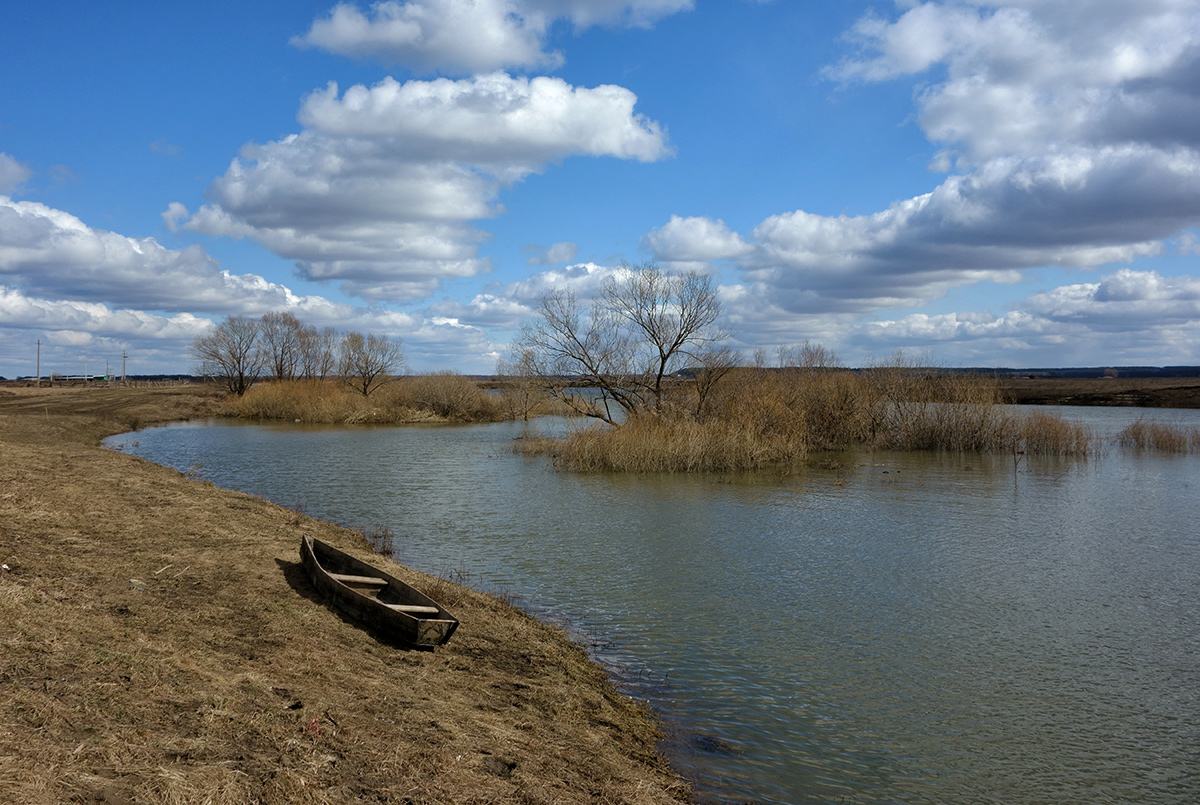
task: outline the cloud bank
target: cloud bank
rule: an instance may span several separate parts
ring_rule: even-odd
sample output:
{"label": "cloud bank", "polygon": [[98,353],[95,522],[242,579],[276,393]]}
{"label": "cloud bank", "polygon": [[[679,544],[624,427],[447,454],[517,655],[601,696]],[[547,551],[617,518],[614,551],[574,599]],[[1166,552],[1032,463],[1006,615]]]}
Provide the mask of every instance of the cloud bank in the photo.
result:
{"label": "cloud bank", "polygon": [[[231,314],[258,317],[269,311],[288,311],[310,324],[398,335],[417,330],[423,325],[419,315],[334,302],[320,296],[297,294],[286,286],[253,274],[235,274],[221,268],[218,262],[198,245],[179,250],[166,248],[153,238],[134,238],[90,227],[74,215],[34,202],[17,201],[0,195],[0,326],[20,330],[41,329],[47,333],[48,344],[105,346],[118,352],[132,342],[141,344],[144,359],[148,344],[156,344],[177,362],[193,339],[211,326],[213,320]],[[462,347],[462,334],[452,342]]]}
{"label": "cloud bank", "polygon": [[899,17],[866,16],[850,32],[856,53],[826,71],[826,77],[847,84],[921,76],[916,96],[919,126],[940,150],[933,166],[952,171],[935,189],[867,216],[824,216],[798,210],[771,215],[743,236],[715,218],[675,218],[647,235],[644,242],[660,262],[684,264],[728,259],[785,314],[860,313],[922,305],[941,297],[950,289],[984,282],[1015,283],[1030,269],[1045,267],[1093,268],[1162,254],[1200,222],[1200,127],[1188,123],[1200,117],[1200,1],[1161,0],[1145,3],[1096,2],[1084,9],[1069,0],[1023,0],[1019,2],[898,2]]}

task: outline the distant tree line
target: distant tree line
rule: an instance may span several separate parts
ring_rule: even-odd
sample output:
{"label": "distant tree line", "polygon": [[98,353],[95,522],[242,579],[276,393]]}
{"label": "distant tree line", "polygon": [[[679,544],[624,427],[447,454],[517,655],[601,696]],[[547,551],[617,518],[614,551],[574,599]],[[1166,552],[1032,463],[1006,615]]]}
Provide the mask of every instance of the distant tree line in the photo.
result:
{"label": "distant tree line", "polygon": [[191,353],[198,363],[200,373],[220,380],[231,393],[241,396],[261,377],[266,376],[280,380],[309,379],[338,379],[366,396],[404,370],[405,359],[400,339],[352,331],[340,334],[334,327],[317,328],[303,323],[290,312],[270,312],[256,320],[238,316],[229,316],[206,335],[198,337],[192,344]]}

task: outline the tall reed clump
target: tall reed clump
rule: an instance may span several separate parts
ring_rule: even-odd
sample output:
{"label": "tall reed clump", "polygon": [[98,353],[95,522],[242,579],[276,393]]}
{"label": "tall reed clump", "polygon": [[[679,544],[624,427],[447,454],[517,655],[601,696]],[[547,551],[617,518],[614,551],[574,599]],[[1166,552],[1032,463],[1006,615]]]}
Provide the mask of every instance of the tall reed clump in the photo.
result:
{"label": "tall reed clump", "polygon": [[405,378],[397,388],[397,399],[403,399],[409,408],[430,412],[442,419],[456,421],[498,421],[506,418],[507,408],[500,399],[481,390],[475,382],[454,372],[439,372],[430,374]]}
{"label": "tall reed clump", "polygon": [[356,396],[350,390],[331,381],[316,379],[268,382],[255,384],[242,396],[229,398],[220,411],[226,415],[246,418],[284,420],[298,420],[315,423],[335,423],[345,421],[347,413],[358,408]]}
{"label": "tall reed clump", "polygon": [[698,421],[688,417],[666,417],[647,414],[634,417],[619,427],[595,424],[573,428],[566,436],[557,439],[529,438],[517,441],[517,452],[549,454],[558,466],[575,471],[660,472],[688,472],[701,471],[730,472],[796,462],[806,454],[806,445],[797,438],[768,437],[752,423],[717,420]]}
{"label": "tall reed clump", "polygon": [[1200,428],[1169,423],[1147,422],[1140,420],[1123,429],[1117,436],[1118,443],[1125,447],[1171,453],[1183,453],[1200,452]]}
{"label": "tall reed clump", "polygon": [[1013,414],[1014,436],[1011,448],[1014,452],[1021,452],[1031,455],[1048,455],[1086,457],[1099,450],[1099,439],[1093,430],[1084,424],[1067,420],[1055,412],[1037,410]]}
{"label": "tall reed clump", "polygon": [[746,433],[756,439],[782,442],[785,446],[782,455],[801,455],[809,451],[843,449],[862,440],[869,429],[870,421],[861,382],[852,372],[819,368],[790,368],[781,369],[750,369],[737,371],[713,394],[707,416],[712,419],[742,423]]}
{"label": "tall reed clump", "polygon": [[861,375],[866,397],[870,402],[871,423],[869,445],[891,449],[920,450],[981,451],[1004,449],[1013,440],[1013,422],[1000,403],[998,388],[992,377],[977,375],[960,375],[926,370],[900,365],[889,365],[871,369]]}

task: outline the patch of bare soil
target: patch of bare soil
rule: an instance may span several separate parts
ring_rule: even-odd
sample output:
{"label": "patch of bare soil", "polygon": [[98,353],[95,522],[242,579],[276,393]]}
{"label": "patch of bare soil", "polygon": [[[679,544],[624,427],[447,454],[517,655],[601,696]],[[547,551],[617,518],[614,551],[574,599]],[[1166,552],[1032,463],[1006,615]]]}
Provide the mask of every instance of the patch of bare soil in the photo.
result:
{"label": "patch of bare soil", "polygon": [[[371,553],[358,535],[251,496],[225,491],[165,468],[98,447],[100,437],[151,422],[201,415],[214,403],[210,393],[183,389],[0,389],[0,564],[0,676],[0,803],[156,803],[666,803],[687,801],[688,791],[655,750],[659,730],[644,708],[615,691],[602,671],[560,633],[488,595],[416,573]],[[298,560],[302,533],[328,541],[434,594],[462,623],[450,643],[430,653],[389,645],[340,616],[316,595]]]}

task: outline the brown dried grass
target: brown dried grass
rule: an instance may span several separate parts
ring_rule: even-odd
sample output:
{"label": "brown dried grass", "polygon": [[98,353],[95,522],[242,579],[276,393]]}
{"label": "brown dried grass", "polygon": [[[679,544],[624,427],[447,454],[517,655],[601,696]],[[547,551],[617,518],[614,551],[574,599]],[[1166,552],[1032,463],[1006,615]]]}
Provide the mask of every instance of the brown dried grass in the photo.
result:
{"label": "brown dried grass", "polygon": [[406,423],[499,421],[509,416],[509,410],[502,400],[481,390],[475,382],[454,373],[447,372],[401,378],[380,387],[368,397],[337,381],[316,379],[257,383],[244,396],[228,398],[219,409],[222,415],[245,418],[275,420],[292,420],[320,424],[397,424]]}
{"label": "brown dried grass", "polygon": [[594,424],[573,428],[564,439],[529,437],[516,441],[516,451],[530,454],[549,453],[560,466],[576,471],[665,472],[720,471],[738,471],[770,465],[793,462],[805,454],[806,448],[802,443],[757,431],[754,423],[700,422],[685,418],[666,418],[645,416],[637,419],[620,428]]}

